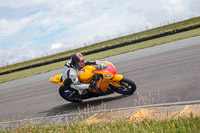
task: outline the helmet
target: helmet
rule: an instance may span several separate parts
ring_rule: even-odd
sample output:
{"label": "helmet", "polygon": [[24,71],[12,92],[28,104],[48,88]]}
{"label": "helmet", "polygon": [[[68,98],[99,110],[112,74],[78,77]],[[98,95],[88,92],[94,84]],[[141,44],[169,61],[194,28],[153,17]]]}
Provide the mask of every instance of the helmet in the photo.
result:
{"label": "helmet", "polygon": [[71,63],[76,69],[80,69],[84,67],[85,66],[84,59],[83,55],[80,53],[73,53],[71,57]]}

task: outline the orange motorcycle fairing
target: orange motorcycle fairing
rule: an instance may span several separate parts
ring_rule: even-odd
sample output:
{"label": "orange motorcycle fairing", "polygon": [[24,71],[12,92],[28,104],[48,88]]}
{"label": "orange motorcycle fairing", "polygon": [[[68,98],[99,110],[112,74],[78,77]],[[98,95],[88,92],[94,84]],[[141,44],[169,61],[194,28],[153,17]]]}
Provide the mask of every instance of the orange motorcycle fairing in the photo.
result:
{"label": "orange motorcycle fairing", "polygon": [[80,82],[87,84],[90,83],[90,82],[92,79],[94,75],[93,71],[97,69],[96,68],[92,66],[88,65],[84,67],[79,71],[79,78]]}
{"label": "orange motorcycle fairing", "polygon": [[[106,93],[109,85],[111,83],[116,86],[118,87],[122,87],[121,86],[118,82],[122,80],[123,78],[123,76],[118,74],[115,73],[117,73],[116,69],[112,63],[106,61],[102,61],[102,62],[106,67],[102,69],[98,69],[98,71],[95,66],[91,65],[88,65],[82,68],[79,72],[79,78],[80,82],[86,84],[90,83],[93,78],[95,74],[100,75],[102,75],[102,79],[101,77],[100,81],[97,81],[97,86],[96,86],[98,89],[99,87],[102,92]],[[63,85],[63,81],[62,83],[61,78],[62,74],[60,74],[58,75],[52,76],[49,81],[53,83],[60,84],[58,85]]]}
{"label": "orange motorcycle fairing", "polygon": [[122,80],[123,79],[123,75],[116,74],[118,75],[115,75],[111,82],[112,82],[113,85],[117,87],[121,87],[121,86],[118,82]]}
{"label": "orange motorcycle fairing", "polygon": [[106,93],[108,86],[110,83],[112,79],[115,75],[111,73],[107,72],[99,71],[94,71],[95,74],[101,74],[102,75],[102,79],[99,84],[99,88],[100,88],[102,92]]}
{"label": "orange motorcycle fairing", "polygon": [[62,74],[57,74],[59,75],[51,76],[52,77],[48,80],[52,83],[55,83],[60,85],[64,85],[62,81],[61,80]]}

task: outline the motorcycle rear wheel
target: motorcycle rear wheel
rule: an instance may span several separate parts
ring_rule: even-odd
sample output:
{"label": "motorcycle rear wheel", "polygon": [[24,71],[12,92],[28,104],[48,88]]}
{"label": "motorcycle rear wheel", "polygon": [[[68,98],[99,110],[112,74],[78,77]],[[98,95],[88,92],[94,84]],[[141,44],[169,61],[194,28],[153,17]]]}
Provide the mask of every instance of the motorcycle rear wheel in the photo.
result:
{"label": "motorcycle rear wheel", "polygon": [[82,100],[81,100],[77,97],[71,96],[70,98],[70,96],[73,92],[71,91],[74,91],[64,86],[60,86],[59,91],[60,96],[64,99],[70,102],[77,103],[82,102]]}
{"label": "motorcycle rear wheel", "polygon": [[129,95],[133,94],[136,90],[136,84],[131,80],[124,78],[122,80],[118,82],[121,86],[122,87],[117,87],[113,85],[111,87],[114,91],[120,94]]}

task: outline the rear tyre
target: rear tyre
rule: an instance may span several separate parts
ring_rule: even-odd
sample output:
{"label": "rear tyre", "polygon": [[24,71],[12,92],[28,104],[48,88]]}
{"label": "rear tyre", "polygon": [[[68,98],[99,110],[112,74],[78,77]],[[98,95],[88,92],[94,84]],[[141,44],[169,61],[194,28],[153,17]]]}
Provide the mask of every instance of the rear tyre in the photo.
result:
{"label": "rear tyre", "polygon": [[120,94],[129,95],[133,94],[136,90],[136,84],[131,80],[124,78],[122,80],[118,82],[121,86],[122,87],[117,87],[113,85],[111,85],[111,88],[116,92]]}
{"label": "rear tyre", "polygon": [[81,102],[82,102],[82,99],[79,97],[78,96],[76,91],[68,88],[64,86],[60,86],[59,91],[60,96],[64,99],[70,102],[76,103]]}

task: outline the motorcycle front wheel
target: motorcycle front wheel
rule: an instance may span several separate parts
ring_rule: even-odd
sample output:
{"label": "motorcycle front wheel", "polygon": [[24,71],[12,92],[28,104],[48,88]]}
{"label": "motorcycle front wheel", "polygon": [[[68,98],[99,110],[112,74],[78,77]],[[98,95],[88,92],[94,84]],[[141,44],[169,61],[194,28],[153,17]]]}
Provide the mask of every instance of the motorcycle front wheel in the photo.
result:
{"label": "motorcycle front wheel", "polygon": [[131,80],[124,78],[122,80],[118,82],[121,86],[122,87],[117,87],[113,85],[110,85],[110,86],[112,89],[113,90],[118,93],[120,94],[129,95],[133,94],[136,90],[136,84]]}

